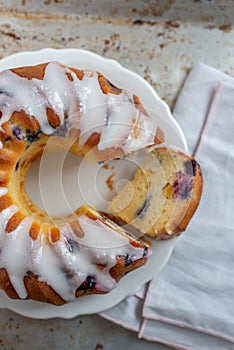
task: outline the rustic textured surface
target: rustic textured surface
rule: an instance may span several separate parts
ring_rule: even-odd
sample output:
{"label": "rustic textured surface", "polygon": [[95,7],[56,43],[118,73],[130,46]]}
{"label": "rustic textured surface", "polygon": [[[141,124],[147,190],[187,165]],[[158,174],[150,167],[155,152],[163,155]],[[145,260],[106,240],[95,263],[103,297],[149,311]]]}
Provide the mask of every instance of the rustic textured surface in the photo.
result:
{"label": "rustic textured surface", "polygon": [[[163,99],[172,107],[181,86],[188,71],[195,62],[202,61],[234,76],[233,54],[234,50],[234,8],[232,0],[192,0],[125,1],[119,0],[113,2],[106,0],[77,1],[47,0],[30,1],[26,0],[15,0],[7,1],[0,0],[0,40],[1,46],[0,57],[24,50],[35,50],[46,47],[61,48],[71,47],[88,49],[104,56],[116,59],[123,65],[135,71],[149,81]],[[1,310],[0,315],[0,350],[17,349],[21,350],[30,347],[36,349],[100,349],[108,350],[121,348],[136,349],[167,349],[165,347],[138,340],[135,334],[122,329],[101,319],[97,316],[78,317],[73,320],[63,320],[59,319],[47,321],[31,320],[18,316],[9,311]]]}
{"label": "rustic textured surface", "polygon": [[[234,40],[233,30],[234,8],[232,1],[191,1],[190,7],[187,0],[173,1],[158,1],[159,6],[153,5],[154,1],[119,1],[112,5],[106,0],[99,1],[98,9],[94,1],[84,1],[82,5],[78,6],[76,1],[20,1],[15,0],[6,5],[0,0],[0,11],[1,56],[24,50],[34,50],[46,47],[63,48],[71,47],[88,49],[104,56],[114,58],[127,67],[134,70],[149,81],[167,103],[172,106],[179,89],[190,67],[197,61],[203,61],[234,76],[233,56]],[[43,6],[43,2],[48,4]]]}
{"label": "rustic textured surface", "polygon": [[59,319],[51,320],[32,320],[16,315],[9,311],[2,311],[0,315],[1,322],[0,331],[0,350],[23,350],[28,349],[45,350],[71,350],[75,349],[80,350],[96,350],[100,349],[107,350],[117,350],[124,346],[130,350],[140,350],[144,349],[148,350],[166,350],[167,348],[163,346],[152,344],[146,341],[137,340],[135,333],[129,332],[96,316],[77,317],[71,320],[63,320]]}

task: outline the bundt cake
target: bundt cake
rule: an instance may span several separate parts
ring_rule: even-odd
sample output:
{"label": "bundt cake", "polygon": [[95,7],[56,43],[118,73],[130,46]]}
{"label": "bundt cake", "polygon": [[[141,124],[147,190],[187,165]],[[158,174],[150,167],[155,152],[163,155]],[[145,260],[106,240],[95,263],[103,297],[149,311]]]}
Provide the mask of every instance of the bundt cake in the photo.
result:
{"label": "bundt cake", "polygon": [[194,158],[180,152],[164,147],[155,149],[147,155],[146,159],[136,172],[132,181],[129,181],[113,199],[110,204],[109,209],[113,215],[121,220],[122,225],[125,223],[132,225],[135,229],[139,230],[140,234],[145,234],[159,239],[170,238],[178,235],[185,230],[195,211],[199,203],[202,191],[203,180],[201,170],[199,165]]}
{"label": "bundt cake", "polygon": [[55,62],[6,70],[0,73],[0,247],[0,286],[12,298],[28,298],[48,302],[59,305],[84,294],[106,292],[114,288],[118,280],[129,271],[144,264],[148,258],[149,246],[132,237],[122,229],[90,207],[82,207],[68,217],[50,217],[32,202],[25,191],[25,173],[32,163],[42,155],[47,143],[99,162],[121,156],[138,149],[158,144],[163,141],[163,132],[157,127],[157,121],[146,113],[137,96],[114,86],[100,73],[69,68]]}

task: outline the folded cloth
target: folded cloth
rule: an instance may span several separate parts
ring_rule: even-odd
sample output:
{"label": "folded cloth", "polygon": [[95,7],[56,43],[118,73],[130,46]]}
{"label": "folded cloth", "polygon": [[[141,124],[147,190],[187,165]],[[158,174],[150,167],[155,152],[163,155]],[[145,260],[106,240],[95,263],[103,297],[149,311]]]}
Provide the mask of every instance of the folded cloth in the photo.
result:
{"label": "folded cloth", "polygon": [[172,255],[164,270],[151,281],[148,286],[143,286],[136,295],[128,297],[118,305],[100,315],[137,332],[138,336],[153,341],[160,342],[177,349],[186,349],[207,350],[234,349],[234,225],[233,221],[234,199],[234,79],[214,69],[203,64],[197,64],[191,69],[179,96],[173,114],[181,126],[187,139],[190,152],[195,155],[202,168],[204,177],[204,189],[201,203],[186,232],[176,246]]}

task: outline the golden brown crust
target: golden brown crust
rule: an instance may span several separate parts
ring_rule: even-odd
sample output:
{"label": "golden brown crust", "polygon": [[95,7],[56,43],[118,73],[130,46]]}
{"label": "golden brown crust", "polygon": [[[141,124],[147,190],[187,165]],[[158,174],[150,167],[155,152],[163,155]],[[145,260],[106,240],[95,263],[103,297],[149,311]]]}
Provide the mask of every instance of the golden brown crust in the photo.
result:
{"label": "golden brown crust", "polygon": [[38,237],[40,230],[40,226],[38,222],[33,222],[30,228],[29,233],[30,237],[34,240],[36,240]]}
{"label": "golden brown crust", "polygon": [[46,112],[48,121],[51,126],[55,128],[59,127],[60,123],[60,119],[58,115],[56,115],[52,109],[47,107]]}
{"label": "golden brown crust", "polygon": [[35,78],[41,80],[43,79],[45,72],[46,66],[47,68],[48,63],[44,63],[34,66],[28,66],[11,69],[12,72],[23,78],[31,79]]}
{"label": "golden brown crust", "polygon": [[2,149],[2,151],[0,153],[0,160],[1,170],[5,170],[6,171],[11,169],[15,161],[15,160],[12,154],[12,151],[10,151],[7,149]]}
{"label": "golden brown crust", "polygon": [[9,278],[9,276],[6,270],[7,269],[1,268],[0,271],[0,288],[5,291],[5,292],[8,296],[9,297],[13,299],[18,299],[18,295],[15,291]]}
{"label": "golden brown crust", "polygon": [[[200,166],[196,161],[197,166],[196,175],[194,178],[194,183],[193,198],[190,200],[189,205],[183,218],[180,222],[176,229],[176,230],[181,232],[186,230],[186,228],[195,212],[200,202],[200,199],[202,194],[203,182],[203,178]],[[193,159],[192,157],[189,159]]]}
{"label": "golden brown crust", "polygon": [[[84,71],[74,68],[69,67],[71,68],[69,69],[74,72],[79,79],[80,80],[82,80],[84,76]],[[70,73],[68,72],[65,74],[68,76],[69,80],[73,81],[73,79]]]}
{"label": "golden brown crust", "polygon": [[60,306],[66,303],[53,289],[53,288],[47,285],[47,283],[38,280],[38,279],[33,273],[29,272],[28,271],[28,275],[24,277],[24,281],[27,293],[27,299],[31,299],[43,302],[50,303],[55,305]]}
{"label": "golden brown crust", "polygon": [[15,230],[20,223],[25,217],[25,215],[21,212],[19,211],[15,213],[8,221],[6,228],[6,232],[9,233]]}
{"label": "golden brown crust", "polygon": [[53,227],[50,229],[51,241],[54,242],[55,242],[59,240],[60,236],[60,231],[58,227]]}
{"label": "golden brown crust", "polygon": [[110,93],[115,94],[120,94],[122,90],[118,88],[112,84],[100,73],[98,73],[98,79],[100,86],[101,89],[104,94]]}
{"label": "golden brown crust", "polygon": [[[44,282],[40,282],[33,273],[29,272],[24,278],[24,282],[27,293],[27,299],[31,299],[56,305],[63,305],[65,302],[53,289]],[[3,267],[0,271],[0,288],[3,289],[8,296],[13,299],[19,299],[19,297],[10,281],[9,276],[6,270]]]}
{"label": "golden brown crust", "polygon": [[6,196],[1,197],[0,204],[0,212],[5,209],[14,204],[13,200],[12,199],[9,195],[4,195]]}
{"label": "golden brown crust", "polygon": [[117,265],[110,269],[110,273],[113,278],[118,282],[121,278],[129,272],[146,264],[147,258],[137,259],[139,260],[134,261],[128,266],[126,266],[126,264],[123,258],[121,256],[118,258],[118,262]]}

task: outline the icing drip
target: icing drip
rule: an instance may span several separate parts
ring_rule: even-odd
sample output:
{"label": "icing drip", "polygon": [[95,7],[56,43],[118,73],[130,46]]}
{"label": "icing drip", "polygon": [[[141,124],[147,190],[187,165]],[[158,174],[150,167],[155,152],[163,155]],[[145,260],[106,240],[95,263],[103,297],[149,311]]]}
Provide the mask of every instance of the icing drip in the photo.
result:
{"label": "icing drip", "polygon": [[[11,206],[3,210],[0,214],[0,251],[2,251],[2,250],[6,235],[5,229],[8,221],[12,216],[13,215],[18,211],[18,208],[14,205]],[[0,257],[0,266],[3,267],[4,267],[1,263],[1,255]]]}
{"label": "icing drip", "polygon": [[64,299],[68,301],[75,299],[75,295],[71,289],[68,277],[62,268],[61,263],[61,256],[57,256],[55,247],[61,243],[57,243],[50,245],[46,242],[43,232],[38,239],[32,243],[32,255],[33,269],[34,273],[38,276],[39,281],[45,281],[49,285]]}
{"label": "icing drip", "polygon": [[90,247],[105,248],[109,248],[114,249],[115,247],[119,248],[128,244],[129,244],[129,239],[123,235],[119,235],[116,231],[99,220],[91,220],[87,215],[83,215],[77,219],[84,233],[84,237],[81,239],[81,243]]}
{"label": "icing drip", "polygon": [[[93,133],[96,132],[101,134],[105,124],[107,112],[107,101],[108,103],[107,95],[102,92],[98,81],[98,77],[96,73],[86,72],[83,78],[80,82],[77,78],[75,74],[73,74],[73,80],[74,78],[76,92],[79,98],[80,104],[80,117],[78,121],[71,114],[71,125],[76,128],[82,131],[79,139],[79,144],[82,145],[86,142]],[[79,122],[76,126],[77,121]]]}
{"label": "icing drip", "polygon": [[[84,71],[84,77],[80,80],[75,73],[68,68],[62,66],[55,62],[47,64],[45,71],[43,80],[35,79],[28,79],[19,76],[9,70],[3,71],[0,75],[0,108],[2,115],[0,122],[0,126],[5,122],[9,120],[13,112],[24,110],[31,116],[33,116],[38,120],[42,132],[49,135],[53,134],[57,130],[50,125],[47,116],[47,108],[53,109],[60,120],[60,125],[63,125],[65,118],[68,116],[70,127],[80,131],[79,145],[84,145],[92,134],[96,133],[100,134],[100,141],[97,149],[102,150],[111,147],[115,148],[120,147],[127,153],[132,151],[154,143],[154,138],[157,127],[155,118],[143,115],[135,106],[133,95],[123,90],[120,94],[103,93],[99,84],[97,72]],[[136,124],[137,123],[137,133],[135,133]],[[68,72],[72,79],[67,77]]]}
{"label": "icing drip", "polygon": [[109,147],[113,147],[113,141],[116,146],[123,146],[124,141],[128,136],[131,131],[134,117],[138,114],[134,104],[130,102],[133,99],[129,99],[127,95],[122,94],[116,95],[108,94],[108,123],[106,127],[101,135],[100,144],[99,142],[98,148],[101,150],[105,149]]}
{"label": "icing drip", "polygon": [[[32,240],[28,233],[32,222],[31,218],[27,218],[22,221],[15,230],[9,233],[5,233],[5,226],[9,219],[18,209],[15,205],[4,210],[0,214],[0,247],[1,251],[0,262],[0,268],[4,267],[7,271],[12,284],[20,298],[27,298],[27,293],[24,284],[24,279],[28,271],[32,271],[39,281],[44,281],[54,289],[64,300],[69,301],[74,300],[76,289],[92,275],[95,280],[95,288],[102,291],[111,291],[116,285],[116,281],[110,276],[110,269],[116,265],[116,256],[125,256],[127,260],[130,256],[132,261],[144,257],[144,248],[138,248],[131,245],[127,237],[121,236],[112,229],[98,220],[92,220],[85,215],[78,218],[79,223],[85,231],[83,238],[77,237],[68,225],[63,226],[60,231],[60,239],[54,243],[48,244],[42,231],[36,240]],[[100,265],[104,267],[101,270]]]}
{"label": "icing drip", "polygon": [[1,197],[7,194],[8,193],[8,189],[4,187],[0,187],[0,197]]}
{"label": "icing drip", "polygon": [[18,294],[20,298],[25,298],[27,295],[23,280],[25,275],[28,270],[27,269],[30,265],[30,241],[28,231],[31,225],[31,218],[26,218],[21,222],[15,230],[9,233],[5,233],[5,237],[4,242],[2,248],[0,260],[0,266],[6,268],[7,271],[12,284]]}

